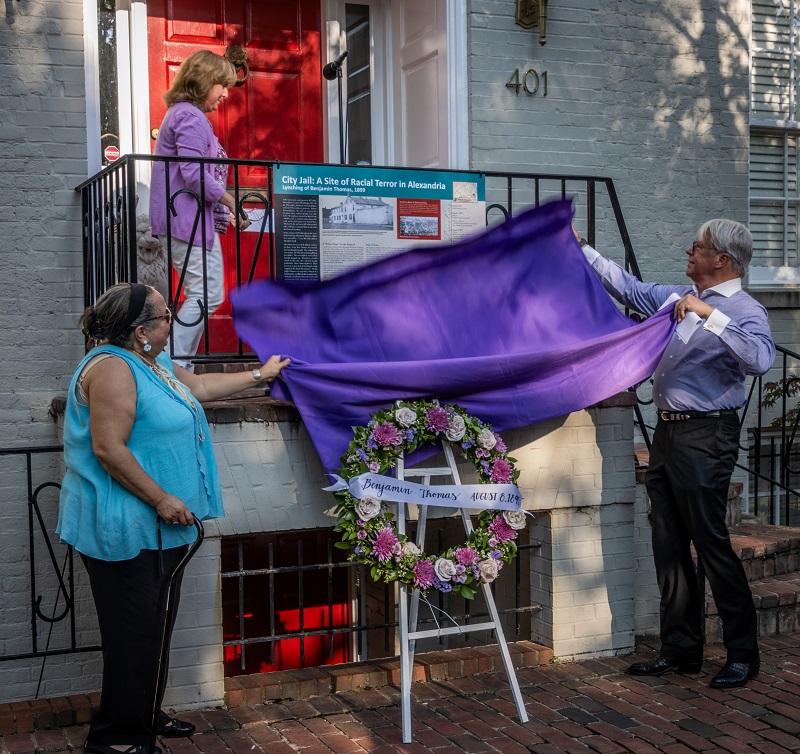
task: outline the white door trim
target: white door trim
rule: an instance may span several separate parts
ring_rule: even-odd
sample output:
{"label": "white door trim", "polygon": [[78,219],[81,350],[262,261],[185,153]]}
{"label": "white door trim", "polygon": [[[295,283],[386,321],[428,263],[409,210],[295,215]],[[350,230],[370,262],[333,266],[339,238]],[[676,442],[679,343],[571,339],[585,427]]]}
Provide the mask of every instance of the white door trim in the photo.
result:
{"label": "white door trim", "polygon": [[99,73],[98,28],[97,0],[84,0],[83,9],[84,29],[83,33],[84,43],[84,65],[85,87],[86,121],[87,176],[91,176],[100,170],[101,162],[100,106]]}
{"label": "white door trim", "polygon": [[467,48],[468,22],[467,4],[462,0],[447,0],[447,55],[448,77],[448,126],[450,137],[448,141],[449,165],[450,169],[468,169],[470,164],[469,137],[469,111],[468,52]]}

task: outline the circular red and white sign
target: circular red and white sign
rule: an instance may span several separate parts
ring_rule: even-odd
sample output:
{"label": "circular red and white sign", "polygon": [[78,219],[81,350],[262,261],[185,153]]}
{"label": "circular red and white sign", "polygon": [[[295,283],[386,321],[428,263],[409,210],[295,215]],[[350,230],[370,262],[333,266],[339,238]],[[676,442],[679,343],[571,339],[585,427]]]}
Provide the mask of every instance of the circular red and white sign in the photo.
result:
{"label": "circular red and white sign", "polygon": [[105,148],[103,152],[105,160],[109,162],[113,162],[119,159],[120,155],[120,148],[114,145],[110,145]]}

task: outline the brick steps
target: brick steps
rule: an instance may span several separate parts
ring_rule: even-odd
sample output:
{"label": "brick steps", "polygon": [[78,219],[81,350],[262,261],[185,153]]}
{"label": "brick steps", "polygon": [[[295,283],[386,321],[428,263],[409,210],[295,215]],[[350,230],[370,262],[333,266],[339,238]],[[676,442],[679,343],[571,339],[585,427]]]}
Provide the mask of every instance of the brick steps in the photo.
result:
{"label": "brick steps", "polygon": [[[266,703],[275,701],[305,699],[309,697],[394,685],[399,686],[400,681],[399,658],[394,658],[369,662],[238,676],[225,679],[225,700],[228,707]],[[503,672],[498,645],[486,646],[427,652],[415,656],[413,681],[418,682],[452,680],[467,678],[482,673]],[[514,667],[527,668],[548,664],[554,655],[551,649],[530,641],[517,641],[508,644]]]}
{"label": "brick steps", "polygon": [[[776,636],[800,631],[800,528],[767,525],[749,522],[743,522],[731,528],[731,544],[740,557],[749,581],[758,618],[760,636]],[[707,583],[706,588],[706,641],[711,643],[722,642],[721,622]]]}
{"label": "brick steps", "polygon": [[[750,585],[758,619],[760,637],[783,635],[800,631],[800,571],[759,580],[751,581]],[[708,591],[706,597],[706,642],[717,643],[722,641],[722,626],[712,597]]]}

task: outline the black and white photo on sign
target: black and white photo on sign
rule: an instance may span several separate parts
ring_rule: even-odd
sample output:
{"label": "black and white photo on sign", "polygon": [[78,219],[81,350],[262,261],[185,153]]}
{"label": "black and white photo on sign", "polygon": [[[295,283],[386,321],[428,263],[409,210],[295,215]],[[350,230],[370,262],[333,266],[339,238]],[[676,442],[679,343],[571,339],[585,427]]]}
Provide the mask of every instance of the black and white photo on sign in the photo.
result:
{"label": "black and white photo on sign", "polygon": [[378,230],[382,231],[393,230],[394,226],[394,201],[378,197],[352,196],[343,197],[332,197],[320,196],[320,202],[322,217],[322,229],[327,230]]}

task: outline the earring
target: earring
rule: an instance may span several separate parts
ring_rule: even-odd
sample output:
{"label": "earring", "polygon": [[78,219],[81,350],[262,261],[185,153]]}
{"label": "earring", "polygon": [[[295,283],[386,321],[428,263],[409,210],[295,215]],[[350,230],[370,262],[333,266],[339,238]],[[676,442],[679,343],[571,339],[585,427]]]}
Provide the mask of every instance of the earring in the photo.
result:
{"label": "earring", "polygon": [[148,340],[144,340],[143,343],[143,350],[145,353],[149,353],[152,349],[152,345],[151,344]]}

